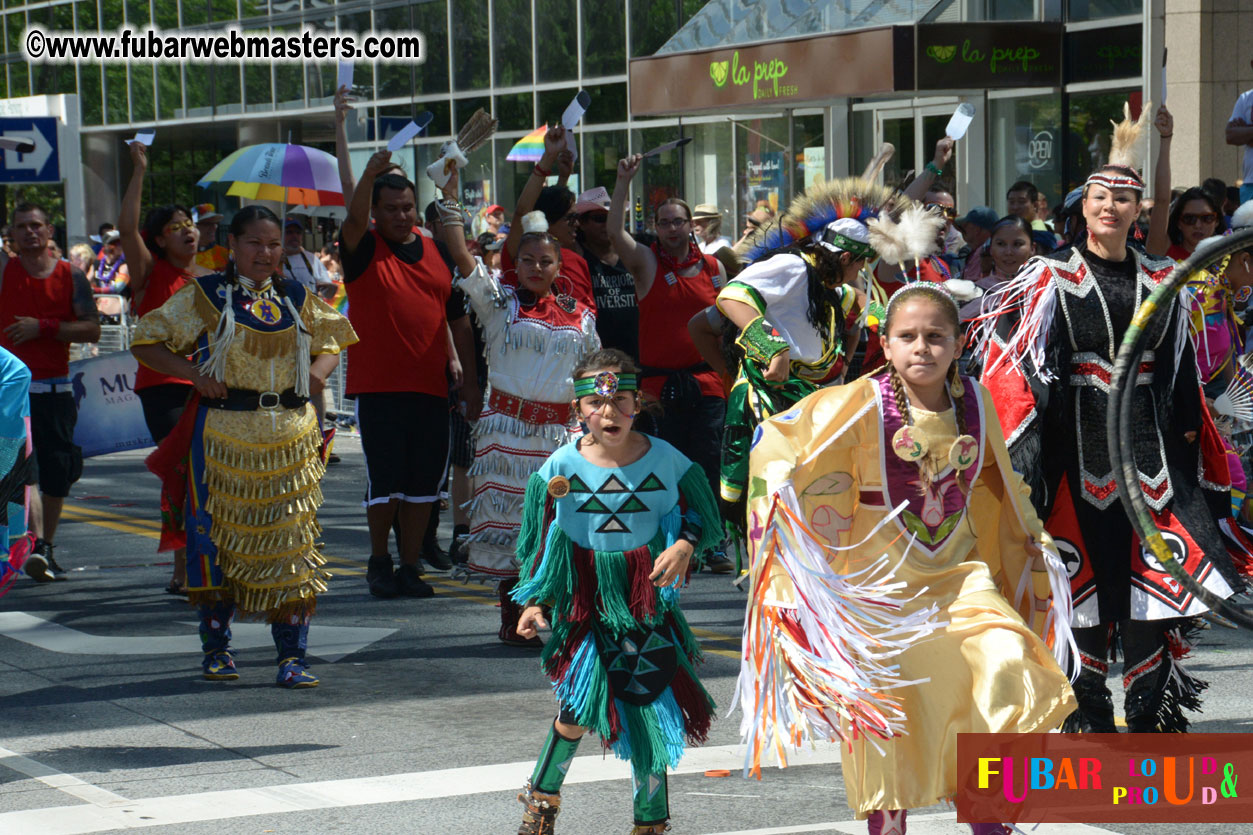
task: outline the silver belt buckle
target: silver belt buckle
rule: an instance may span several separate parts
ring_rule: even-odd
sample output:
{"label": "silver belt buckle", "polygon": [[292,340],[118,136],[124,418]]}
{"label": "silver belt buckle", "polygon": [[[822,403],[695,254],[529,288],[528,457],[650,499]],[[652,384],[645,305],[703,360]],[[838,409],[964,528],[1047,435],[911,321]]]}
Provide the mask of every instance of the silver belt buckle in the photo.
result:
{"label": "silver belt buckle", "polygon": [[260,392],[258,407],[259,409],[274,410],[279,408],[281,404],[280,394],[273,391]]}

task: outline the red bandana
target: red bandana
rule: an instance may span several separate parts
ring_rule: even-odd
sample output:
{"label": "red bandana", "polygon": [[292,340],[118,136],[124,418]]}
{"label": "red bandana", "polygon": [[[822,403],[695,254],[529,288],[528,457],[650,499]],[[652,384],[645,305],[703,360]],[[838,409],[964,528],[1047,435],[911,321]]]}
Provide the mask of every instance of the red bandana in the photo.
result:
{"label": "red bandana", "polygon": [[678,261],[669,255],[658,242],[653,243],[651,248],[659,263],[663,269],[676,275],[680,272],[694,266],[702,261],[702,255],[696,244],[689,239],[688,251],[683,261]]}

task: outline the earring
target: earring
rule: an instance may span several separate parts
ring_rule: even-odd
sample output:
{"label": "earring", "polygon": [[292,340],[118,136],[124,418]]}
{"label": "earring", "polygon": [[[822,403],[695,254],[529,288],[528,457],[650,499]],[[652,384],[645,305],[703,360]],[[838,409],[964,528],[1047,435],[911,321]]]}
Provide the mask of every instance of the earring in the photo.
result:
{"label": "earring", "polygon": [[557,303],[565,312],[570,313],[574,312],[576,305],[576,300],[572,297],[573,287],[573,282],[568,278],[558,273],[557,279],[563,279],[571,292],[558,291],[555,295],[555,299]]}
{"label": "earring", "polygon": [[949,390],[951,395],[954,399],[958,399],[964,396],[965,389],[955,364],[950,374],[950,381]]}

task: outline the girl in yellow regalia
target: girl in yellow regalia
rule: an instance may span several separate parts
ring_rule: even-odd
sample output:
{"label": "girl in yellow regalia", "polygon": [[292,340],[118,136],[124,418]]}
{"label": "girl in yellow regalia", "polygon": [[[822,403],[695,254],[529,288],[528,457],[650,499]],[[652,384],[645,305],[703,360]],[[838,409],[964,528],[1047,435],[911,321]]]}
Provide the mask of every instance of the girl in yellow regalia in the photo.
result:
{"label": "girl in yellow regalia", "polygon": [[[1060,667],[1070,649],[1070,597],[1065,570],[1028,499],[1028,492],[1012,468],[991,398],[976,381],[956,374],[961,345],[957,304],[935,284],[917,283],[897,291],[888,304],[883,328],[886,369],[845,386],[820,390],[760,425],[753,440],[747,493],[752,585],[739,687],[749,768],[759,775],[762,753],[772,750],[786,766],[786,747],[821,738],[844,741],[842,767],[849,802],[858,819],[867,819],[871,835],[904,832],[905,811],[954,797],[957,733],[1034,732],[1055,728],[1074,708],[1073,693]],[[1000,824],[971,824],[976,834],[1006,832]]]}

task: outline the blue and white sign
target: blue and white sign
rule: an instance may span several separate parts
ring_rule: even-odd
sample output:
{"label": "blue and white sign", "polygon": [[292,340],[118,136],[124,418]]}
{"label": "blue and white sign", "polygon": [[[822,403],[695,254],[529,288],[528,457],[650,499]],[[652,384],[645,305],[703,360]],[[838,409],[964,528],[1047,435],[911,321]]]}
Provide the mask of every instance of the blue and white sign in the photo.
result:
{"label": "blue and white sign", "polygon": [[22,144],[29,142],[34,145],[34,149],[26,152],[6,147],[0,155],[0,183],[57,183],[61,181],[58,141],[58,117],[7,117],[0,119],[0,137]]}
{"label": "blue and white sign", "polygon": [[82,448],[84,458],[126,450],[149,447],[154,445],[146,424],[141,403],[133,389],[138,362],[129,351],[120,351],[69,363],[69,374],[78,411],[74,442]]}

